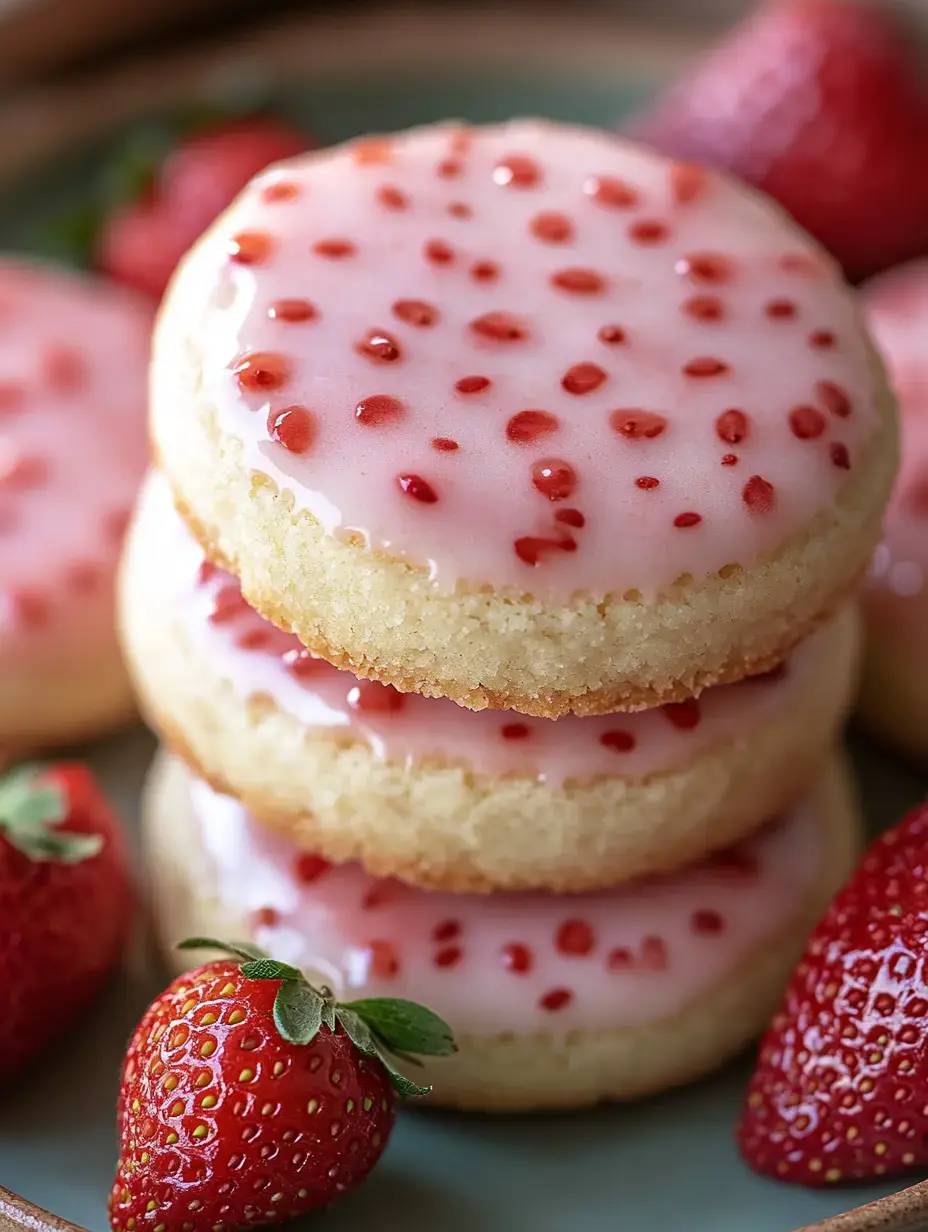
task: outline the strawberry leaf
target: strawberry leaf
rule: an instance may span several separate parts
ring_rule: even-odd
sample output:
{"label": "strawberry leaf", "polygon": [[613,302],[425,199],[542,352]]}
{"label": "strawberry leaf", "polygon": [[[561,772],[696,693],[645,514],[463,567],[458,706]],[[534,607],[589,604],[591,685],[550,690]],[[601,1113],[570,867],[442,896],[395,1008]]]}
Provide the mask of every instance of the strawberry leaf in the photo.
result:
{"label": "strawberry leaf", "polygon": [[323,1002],[322,1013],[322,1022],[327,1026],[330,1031],[334,1033],[336,1026],[336,1018],[335,1005],[329,998],[325,998]]}
{"label": "strawberry leaf", "polygon": [[411,1081],[397,1069],[387,1049],[360,1015],[347,1006],[339,1006],[336,1011],[338,1021],[357,1049],[362,1053],[379,1061],[387,1071],[392,1086],[403,1098],[418,1098],[429,1094],[432,1088],[428,1086],[421,1086]]}
{"label": "strawberry leaf", "polygon": [[430,1056],[444,1056],[456,1051],[453,1035],[449,1026],[440,1017],[421,1005],[404,999],[382,998],[370,998],[347,1003],[345,1007],[360,1017],[371,1030],[375,1032],[395,1054],[413,1053]]}
{"label": "strawberry leaf", "polygon": [[317,991],[302,980],[284,980],[274,1000],[273,1014],[276,1027],[282,1038],[295,1045],[308,1045],[318,1033],[322,1025],[324,1000]]}
{"label": "strawberry leaf", "polygon": [[67,817],[68,805],[66,793],[41,766],[24,764],[0,779],[0,834],[4,834],[9,843],[32,861],[76,864],[93,857],[101,851],[104,841],[102,835],[77,832],[56,828]]}
{"label": "strawberry leaf", "polygon": [[250,961],[269,958],[259,947],[247,942],[226,942],[210,938],[191,938],[178,943],[176,948],[180,950],[206,949],[217,950],[228,955]]}
{"label": "strawberry leaf", "polygon": [[0,824],[11,830],[61,821],[65,815],[67,806],[63,790],[45,773],[43,767],[32,763],[14,768],[0,779]]}
{"label": "strawberry leaf", "polygon": [[248,979],[257,981],[264,980],[304,981],[301,972],[288,964],[282,963],[270,958],[262,957],[243,964],[241,968],[243,975]]}

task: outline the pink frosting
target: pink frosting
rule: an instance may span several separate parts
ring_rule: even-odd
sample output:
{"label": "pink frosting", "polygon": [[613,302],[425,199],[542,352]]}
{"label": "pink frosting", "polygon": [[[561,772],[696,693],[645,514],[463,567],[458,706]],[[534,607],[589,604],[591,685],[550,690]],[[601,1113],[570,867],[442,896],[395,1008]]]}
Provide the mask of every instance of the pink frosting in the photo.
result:
{"label": "pink frosting", "polygon": [[928,260],[896,269],[872,283],[864,292],[870,326],[886,360],[901,406],[902,459],[894,493],[886,518],[884,540],[875,553],[865,589],[866,611],[872,629],[891,636],[896,630],[928,647]]}
{"label": "pink frosting", "polygon": [[587,130],[522,121],[481,130],[439,125],[387,140],[360,142],[280,166],[259,176],[195,253],[175,294],[206,303],[206,321],[194,316],[204,357],[204,388],[226,432],[243,442],[246,467],[270,476],[333,535],[361,535],[370,546],[427,567],[439,586],[490,584],[564,600],[579,592],[598,595],[634,588],[650,596],[685,573],[701,577],[735,561],[749,566],[829,507],[857,463],[876,424],[875,383],[850,297],[827,258],[779,214],[734,184]]}
{"label": "pink frosting", "polygon": [[53,269],[0,261],[0,675],[11,666],[73,658],[114,646],[113,581],[124,528],[147,461],[145,385],[151,323],[151,309],[122,291]]}
{"label": "pink frosting", "polygon": [[245,916],[255,941],[277,958],[314,973],[342,996],[389,995],[422,1000],[463,1033],[489,1034],[504,1031],[595,1029],[638,1025],[667,1018],[732,972],[752,951],[774,939],[798,915],[821,872],[824,846],[820,820],[808,802],[730,851],[674,876],[589,895],[498,894],[488,898],[423,892],[396,881],[372,878],[352,864],[333,866],[255,825],[239,803],[190,779],[190,800],[205,863],[202,893],[213,882],[221,900],[238,918]]}
{"label": "pink frosting", "polygon": [[554,721],[490,711],[470,712],[447,700],[400,694],[388,686],[359,680],[304,652],[298,640],[262,619],[242,598],[236,578],[208,564],[173,507],[165,481],[153,474],[145,490],[145,561],[176,618],[182,621],[188,638],[218,675],[233,682],[245,697],[266,696],[311,729],[355,736],[379,757],[409,765],[436,758],[461,763],[481,773],[527,775],[555,786],[600,774],[636,778],[685,763],[716,744],[742,737],[793,706],[809,685],[830,627],[806,640],[777,672],[706,691],[696,700],[638,713],[580,718],[570,716]]}

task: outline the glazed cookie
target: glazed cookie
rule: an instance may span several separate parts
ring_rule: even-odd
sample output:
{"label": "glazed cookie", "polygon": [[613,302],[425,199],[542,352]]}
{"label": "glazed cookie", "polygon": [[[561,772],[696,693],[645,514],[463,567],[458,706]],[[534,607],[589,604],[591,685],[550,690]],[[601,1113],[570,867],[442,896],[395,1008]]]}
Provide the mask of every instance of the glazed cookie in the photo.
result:
{"label": "glazed cookie", "polygon": [[[770,1016],[810,928],[854,863],[859,828],[847,778],[833,762],[804,803],[738,847],[669,878],[585,896],[514,894],[482,898],[435,894],[367,876],[355,865],[331,866],[254,824],[239,804],[190,777],[177,759],[158,763],[147,799],[147,845],[164,948],[187,935],[248,937],[281,959],[315,974],[344,996],[403,995],[427,1004],[452,1024],[461,1050],[455,1058],[433,1065],[436,1103],[498,1110],[582,1105],[643,1095],[693,1078],[713,1068],[750,1040]],[[188,958],[171,952],[169,961],[180,970]]]}
{"label": "glazed cookie", "polygon": [[131,715],[131,694],[115,637],[113,606],[114,576],[123,534],[146,463],[145,386],[151,325],[151,311],[128,293],[69,273],[7,260],[0,261],[0,759],[17,751],[90,736]]}
{"label": "glazed cookie", "polygon": [[816,772],[849,705],[856,681],[857,617],[851,608],[806,640],[776,672],[708,690],[701,698],[635,714],[552,720],[464,710],[447,700],[400,694],[388,686],[358,679],[309,655],[295,638],[264,621],[245,603],[235,578],[211,565],[173,510],[165,481],[152,475],[145,488],[130,536],[120,587],[124,644],[144,708],[165,739],[210,783],[241,798],[252,813],[299,844],[336,861],[358,859],[370,871],[434,888],[477,891],[507,888],[589,889],[673,868],[740,838],[767,816],[793,803]]}
{"label": "glazed cookie", "polygon": [[774,206],[732,183],[590,131],[524,121],[479,130],[446,125],[333,149],[259,175],[185,260],[163,305],[155,346],[152,435],[179,507],[212,560],[234,571],[254,607],[336,666],[413,692],[552,718],[651,707],[771,668],[843,603],[872,553],[895,466],[895,411],[880,368],[833,263]]}
{"label": "glazed cookie", "polygon": [[928,260],[901,268],[871,283],[863,292],[872,330],[885,356],[902,410],[902,466],[886,521],[884,538],[874,555],[864,590],[867,637],[864,678],[860,706],[863,719],[875,732],[909,754],[928,759]]}

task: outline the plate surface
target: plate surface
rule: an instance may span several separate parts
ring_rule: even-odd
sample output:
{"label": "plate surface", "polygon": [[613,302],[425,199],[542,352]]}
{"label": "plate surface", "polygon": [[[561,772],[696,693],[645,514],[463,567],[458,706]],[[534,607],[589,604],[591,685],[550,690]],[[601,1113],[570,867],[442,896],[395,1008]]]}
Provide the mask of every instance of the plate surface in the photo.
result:
{"label": "plate surface", "polygon": [[[403,1117],[383,1163],[367,1185],[327,1216],[328,1232],[437,1232],[615,1232],[787,1232],[878,1196],[889,1189],[810,1193],[761,1181],[739,1164],[730,1135],[749,1067],[744,1060],[701,1084],[642,1104],[575,1115],[501,1119],[418,1111]],[[414,62],[400,67],[394,50],[381,58],[359,52],[360,65],[343,62],[338,73],[315,40],[313,60],[328,60],[296,78],[292,58],[278,104],[325,141],[447,117],[487,120],[528,113],[609,125],[655,85],[649,56],[629,56],[627,43],[613,30],[613,53],[588,31],[585,57],[574,30],[541,44],[524,18],[531,55],[509,54],[487,27],[486,55],[467,65],[451,37],[423,38],[418,26]],[[95,1022],[78,1031],[63,1054],[38,1066],[25,1088],[0,1100],[0,1184],[95,1232],[106,1228],[105,1204],[117,1149],[113,1112],[122,1046],[148,1000],[164,983],[156,967],[140,952],[100,1009]],[[50,221],[86,201],[108,143],[94,139],[9,188],[0,199],[0,247],[48,252]],[[888,823],[925,792],[928,781],[854,738],[852,744],[872,829]],[[127,822],[135,827],[139,785],[154,745],[144,732],[129,732],[86,751]],[[257,64],[258,79],[274,62],[275,52]]]}

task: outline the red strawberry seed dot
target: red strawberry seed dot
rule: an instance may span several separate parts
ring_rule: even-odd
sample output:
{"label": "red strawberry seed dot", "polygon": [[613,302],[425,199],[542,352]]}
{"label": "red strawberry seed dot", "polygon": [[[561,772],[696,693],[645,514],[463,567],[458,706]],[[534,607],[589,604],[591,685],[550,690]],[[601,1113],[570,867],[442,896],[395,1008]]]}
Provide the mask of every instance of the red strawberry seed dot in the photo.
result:
{"label": "red strawberry seed dot", "polygon": [[605,732],[600,737],[600,743],[606,748],[614,752],[625,753],[633,751],[636,746],[635,737],[629,732],[617,729]]}
{"label": "red strawberry seed dot", "polygon": [[351,708],[361,713],[382,715],[400,712],[405,706],[405,697],[391,686],[370,680],[360,680],[347,692],[347,702]]}
{"label": "red strawberry seed dot", "polygon": [[795,303],[788,299],[776,299],[768,302],[765,306],[766,315],[773,320],[784,320],[794,318],[797,314],[797,307]]}
{"label": "red strawberry seed dot", "polygon": [[595,947],[595,938],[592,930],[586,921],[576,918],[565,920],[558,928],[555,935],[555,947],[561,953],[568,956],[576,956],[580,957],[589,955]]}
{"label": "red strawberry seed dot", "polygon": [[242,232],[235,235],[229,242],[228,249],[231,260],[241,265],[261,265],[266,263],[274,251],[274,242],[266,232]]}
{"label": "red strawberry seed dot", "polygon": [[552,458],[538,461],[532,466],[532,482],[536,490],[552,502],[564,500],[572,496],[577,484],[577,474],[571,465],[561,459]]}
{"label": "red strawberry seed dot", "polygon": [[668,424],[667,418],[657,413],[638,409],[623,409],[611,412],[609,419],[610,425],[618,434],[628,440],[654,439],[664,432]]}
{"label": "red strawberry seed dot", "polygon": [[439,239],[433,239],[426,242],[423,251],[427,261],[436,265],[448,265],[454,261],[454,252],[450,245]]}
{"label": "red strawberry seed dot", "polygon": [[483,392],[490,387],[491,383],[489,378],[475,375],[460,378],[455,384],[455,388],[458,393],[466,395]]}
{"label": "red strawberry seed dot", "polygon": [[629,209],[638,204],[639,196],[637,190],[618,178],[609,176],[591,176],[584,182],[583,191],[595,204],[612,209]]}
{"label": "red strawberry seed dot", "polygon": [[493,172],[493,182],[500,186],[521,189],[531,189],[540,183],[542,178],[541,169],[535,161],[526,155],[514,154],[506,157],[497,164]]}
{"label": "red strawberry seed dot", "polygon": [[747,417],[742,411],[735,409],[730,409],[719,415],[715,422],[716,435],[725,444],[739,444],[747,438],[749,431],[749,422]]}
{"label": "red strawberry seed dot", "polygon": [[542,211],[531,220],[529,229],[533,236],[543,242],[551,244],[561,244],[568,243],[573,239],[575,232],[573,222],[566,214],[555,211]]}
{"label": "red strawberry seed dot", "polygon": [[374,940],[368,943],[369,966],[372,975],[376,978],[390,978],[397,975],[400,969],[400,964],[395,948],[390,942],[382,940]]}
{"label": "red strawberry seed dot", "polygon": [[620,345],[626,341],[626,331],[619,326],[614,324],[609,324],[601,327],[597,334],[598,339],[606,345]]}
{"label": "red strawberry seed dot", "polygon": [[682,529],[692,528],[698,525],[702,522],[702,516],[696,512],[690,511],[686,511],[675,516],[673,523],[674,527]]}
{"label": "red strawberry seed dot", "polygon": [[592,392],[601,386],[607,380],[607,374],[597,364],[584,362],[572,366],[564,375],[561,382],[562,387],[569,393],[579,396]]}
{"label": "red strawberry seed dot", "polygon": [[530,729],[525,723],[506,723],[500,728],[503,739],[510,740],[522,740],[530,737]]}
{"label": "red strawberry seed dot", "polygon": [[357,247],[352,241],[341,238],[329,238],[318,241],[314,246],[314,251],[317,255],[330,260],[340,260],[352,257],[357,253]]}
{"label": "red strawberry seed dot", "polygon": [[384,208],[394,211],[403,211],[409,208],[410,203],[408,195],[393,185],[385,184],[377,189],[377,200]]}
{"label": "red strawberry seed dot", "polygon": [[403,403],[397,398],[387,395],[378,394],[370,396],[358,402],[355,411],[355,419],[358,424],[367,427],[377,427],[399,422],[404,416],[405,412]]}
{"label": "red strawberry seed dot", "polygon": [[716,285],[724,284],[730,281],[733,275],[733,265],[727,257],[714,253],[695,253],[682,258],[676,263],[675,268],[678,275],[689,278],[694,282]]}
{"label": "red strawberry seed dot", "polygon": [[365,358],[376,363],[391,363],[402,359],[402,352],[399,342],[393,337],[385,332],[378,330],[372,330],[357,342],[355,350]]}
{"label": "red strawberry seed dot", "polygon": [[433,927],[431,935],[433,940],[437,943],[441,943],[453,940],[460,936],[462,929],[460,922],[456,920],[450,919],[441,922]]}
{"label": "red strawberry seed dot", "polygon": [[700,167],[682,163],[677,163],[670,168],[670,184],[673,197],[678,206],[688,204],[702,194],[706,185],[706,175],[704,170]]}
{"label": "red strawberry seed dot", "polygon": [[606,280],[602,275],[592,269],[582,268],[568,268],[554,272],[551,276],[551,283],[559,289],[572,294],[583,295],[593,295],[602,293],[606,288]]}
{"label": "red strawberry seed dot", "polygon": [[395,316],[406,323],[419,328],[427,328],[433,326],[439,318],[438,310],[432,305],[424,301],[411,299],[401,299],[394,302],[392,306],[392,311]]}
{"label": "red strawberry seed dot", "polygon": [[469,327],[472,332],[483,338],[495,341],[509,343],[525,340],[529,336],[527,328],[521,320],[509,312],[494,311],[482,315],[471,321]]}
{"label": "red strawberry seed dot", "polygon": [[730,370],[727,364],[715,357],[698,357],[691,360],[683,367],[683,371],[686,375],[696,378],[709,378],[723,375]]}
{"label": "red strawberry seed dot", "polygon": [[701,719],[701,711],[699,701],[693,697],[677,703],[668,703],[660,707],[664,716],[674,727],[680,730],[691,730],[698,726]]}
{"label": "red strawberry seed dot", "polygon": [[722,916],[715,910],[702,908],[695,911],[691,918],[691,928],[695,933],[705,935],[715,935],[723,931],[724,923]]}
{"label": "red strawberry seed dot", "polygon": [[833,442],[829,450],[830,458],[834,466],[840,469],[851,469],[851,464],[848,448],[843,443],[837,442]]}
{"label": "red strawberry seed dot", "polygon": [[683,303],[683,311],[693,319],[703,322],[713,322],[722,320],[725,314],[723,302],[717,296],[705,295],[699,295],[690,298]]}
{"label": "red strawberry seed dot", "polygon": [[516,974],[526,974],[531,970],[534,964],[533,954],[530,948],[522,943],[513,942],[505,945],[500,952],[501,963],[506,970]]}
{"label": "red strawberry seed dot", "polygon": [[809,337],[809,345],[817,349],[830,349],[836,346],[836,337],[832,331],[821,329],[812,332]]}
{"label": "red strawberry seed dot", "polygon": [[450,438],[438,437],[434,437],[430,442],[433,449],[440,452],[456,452],[459,448],[458,442]]}
{"label": "red strawberry seed dot", "polygon": [[291,453],[300,454],[307,452],[312,444],[316,434],[314,420],[310,411],[300,406],[290,406],[269,413],[267,424],[269,436]]}
{"label": "red strawberry seed dot", "polygon": [[525,410],[517,413],[510,418],[506,427],[506,436],[512,442],[518,444],[531,444],[556,431],[559,426],[559,421],[554,415],[542,410]]}
{"label": "red strawberry seed dot", "polygon": [[289,298],[275,301],[268,306],[268,315],[271,319],[289,323],[301,323],[313,320],[318,317],[318,310],[309,300],[297,298]]}
{"label": "red strawberry seed dot", "polygon": [[643,490],[652,490],[658,487],[660,483],[659,479],[649,476],[641,476],[635,479],[636,486]]}
{"label": "red strawberry seed dot", "polygon": [[776,503],[776,496],[773,484],[758,475],[752,475],[742,489],[742,498],[744,503],[753,514],[766,514],[772,512]]}
{"label": "red strawberry seed dot", "polygon": [[827,425],[824,415],[816,408],[806,405],[798,405],[791,410],[788,417],[788,421],[792,432],[798,439],[805,440],[816,439],[824,433]]}
{"label": "red strawberry seed dot", "polygon": [[565,1008],[573,999],[573,994],[571,990],[564,988],[556,988],[550,990],[541,997],[539,1002],[540,1008],[550,1012],[557,1012]]}
{"label": "red strawberry seed dot", "polygon": [[494,262],[487,260],[476,261],[471,267],[470,275],[473,280],[479,282],[494,282],[500,277],[500,267]]}
{"label": "red strawberry seed dot", "polygon": [[850,398],[844,389],[833,382],[827,381],[818,381],[816,388],[817,395],[827,411],[839,418],[846,418],[850,416],[852,408]]}
{"label": "red strawberry seed dot", "polygon": [[449,946],[441,949],[434,955],[434,963],[436,967],[444,969],[457,966],[463,956],[462,950],[456,946]]}
{"label": "red strawberry seed dot", "polygon": [[438,496],[430,483],[420,476],[413,474],[397,476],[397,483],[403,493],[413,499],[426,504],[435,504],[438,500]]}
{"label": "red strawberry seed dot", "polygon": [[307,852],[299,855],[296,861],[295,870],[298,880],[306,884],[315,882],[327,872],[332,866],[330,861],[317,854]]}
{"label": "red strawberry seed dot", "polygon": [[290,366],[288,361],[283,355],[272,352],[251,352],[243,355],[233,362],[232,371],[236,377],[239,385],[243,390],[264,392],[281,389],[290,378]]}
{"label": "red strawberry seed dot", "polygon": [[628,229],[629,238],[634,242],[644,245],[651,245],[665,242],[671,236],[670,228],[664,223],[658,220],[640,220],[631,224]]}

